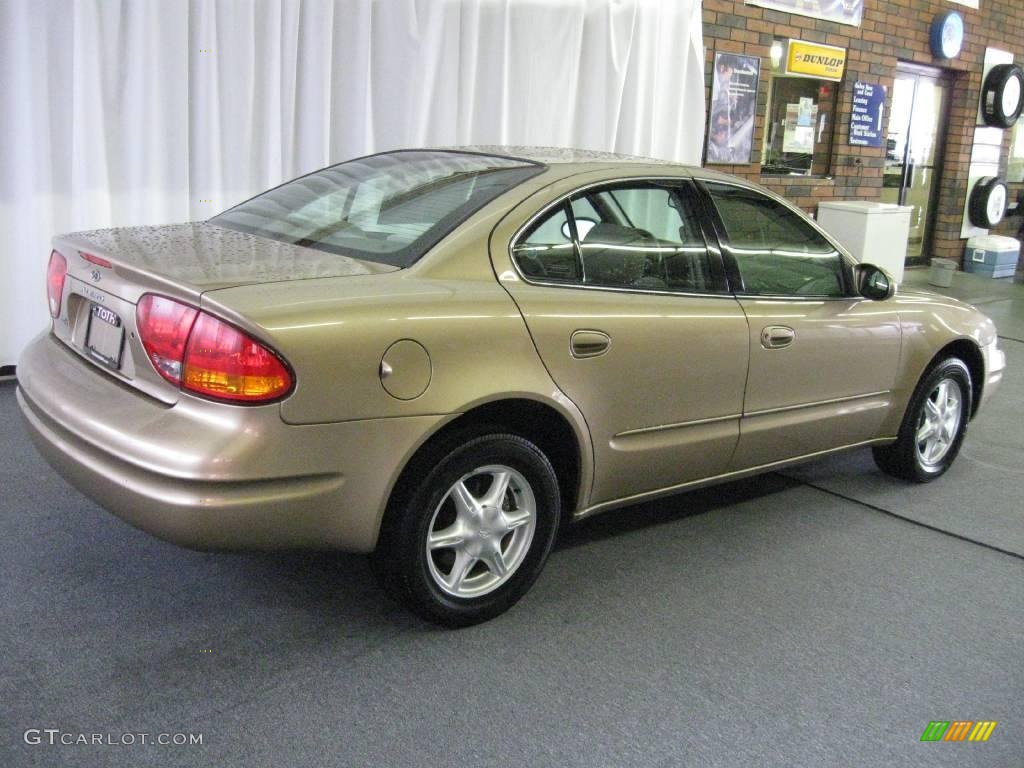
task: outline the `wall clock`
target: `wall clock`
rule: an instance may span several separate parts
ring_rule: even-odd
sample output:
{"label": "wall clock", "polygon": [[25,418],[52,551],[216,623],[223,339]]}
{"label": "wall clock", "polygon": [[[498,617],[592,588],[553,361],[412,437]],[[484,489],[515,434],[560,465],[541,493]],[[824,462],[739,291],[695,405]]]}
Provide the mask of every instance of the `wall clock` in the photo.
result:
{"label": "wall clock", "polygon": [[931,26],[930,43],[933,56],[938,58],[951,59],[957,57],[962,49],[964,38],[964,24],[962,16],[957,11],[946,11],[937,15]]}

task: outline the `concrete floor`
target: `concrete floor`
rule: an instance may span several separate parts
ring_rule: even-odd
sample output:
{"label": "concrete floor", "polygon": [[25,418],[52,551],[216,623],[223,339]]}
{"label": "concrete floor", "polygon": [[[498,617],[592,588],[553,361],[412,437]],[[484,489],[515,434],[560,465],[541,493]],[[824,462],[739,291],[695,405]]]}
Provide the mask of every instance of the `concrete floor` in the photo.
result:
{"label": "concrete floor", "polygon": [[[864,450],[795,470],[607,514],[565,531],[538,585],[512,612],[484,626],[451,633],[425,625],[381,598],[361,557],[329,555],[211,555],[179,550],[127,527],[63,484],[34,453],[15,414],[12,384],[0,388],[0,766],[522,765],[537,766],[976,766],[1018,768],[1024,764],[1024,468],[1024,343],[1006,340],[1011,367],[998,399],[971,425],[960,461],[944,478],[928,486],[908,486],[878,474]],[[960,275],[951,292],[979,299],[1006,336],[1024,340],[1024,288]],[[203,746],[26,745],[22,734],[33,727],[73,734],[202,733]],[[987,744],[919,742],[929,720],[998,720]],[[907,283],[923,282],[925,273],[911,272]]]}

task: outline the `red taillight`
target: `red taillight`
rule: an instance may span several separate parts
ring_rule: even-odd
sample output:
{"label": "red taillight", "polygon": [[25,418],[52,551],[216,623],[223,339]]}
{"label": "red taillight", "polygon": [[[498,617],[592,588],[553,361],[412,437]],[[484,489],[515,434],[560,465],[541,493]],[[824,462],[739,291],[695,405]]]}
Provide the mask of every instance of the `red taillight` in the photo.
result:
{"label": "red taillight", "polygon": [[278,357],[268,349],[237,329],[206,313],[200,313],[188,342],[185,360],[184,387],[189,390],[215,398],[246,402],[273,399],[286,393],[292,386],[291,374]]}
{"label": "red taillight", "polygon": [[189,335],[199,310],[164,297],[148,294],[141,298],[137,306],[137,328],[144,347],[151,362],[159,374],[176,385],[181,385],[184,354]]}
{"label": "red taillight", "polygon": [[54,249],[50,257],[47,274],[47,291],[49,311],[53,318],[58,318],[61,309],[62,298],[67,270],[67,263],[65,257]]}
{"label": "red taillight", "polygon": [[149,294],[141,299],[137,308],[138,330],[148,355],[154,366],[163,377],[189,391],[216,399],[234,402],[263,402],[281,397],[292,388],[293,378],[287,366],[270,350],[241,331],[211,315],[173,300]]}

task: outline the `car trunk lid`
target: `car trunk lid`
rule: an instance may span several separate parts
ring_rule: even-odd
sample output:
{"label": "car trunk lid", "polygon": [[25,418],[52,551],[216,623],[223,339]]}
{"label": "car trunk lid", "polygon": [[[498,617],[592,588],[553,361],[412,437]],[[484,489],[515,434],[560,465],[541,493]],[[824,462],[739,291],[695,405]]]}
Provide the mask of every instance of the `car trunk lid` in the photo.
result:
{"label": "car trunk lid", "polygon": [[61,314],[54,320],[54,334],[77,354],[124,383],[171,405],[179,399],[179,390],[159,376],[150,363],[137,332],[135,308],[142,294],[160,294],[199,307],[204,292],[224,288],[327,277],[363,276],[393,271],[397,268],[230,230],[205,222],[163,226],[144,226],[78,232],[54,238],[54,248],[68,260]]}

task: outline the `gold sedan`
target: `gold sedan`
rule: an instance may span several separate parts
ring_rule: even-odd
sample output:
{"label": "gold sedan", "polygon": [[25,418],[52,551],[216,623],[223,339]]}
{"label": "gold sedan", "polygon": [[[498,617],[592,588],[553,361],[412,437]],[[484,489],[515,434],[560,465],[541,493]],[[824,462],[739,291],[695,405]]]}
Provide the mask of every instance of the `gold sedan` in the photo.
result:
{"label": "gold sedan", "polygon": [[450,626],[490,619],[515,603],[539,576],[560,524],[657,496],[750,475],[848,448],[871,446],[882,470],[913,481],[934,480],[953,463],[968,424],[1002,377],[1004,361],[992,322],[972,307],[935,294],[899,289],[879,268],[857,263],[800,211],[762,188],[713,172],[650,160],[561,150],[479,148],[388,152],[345,162],[286,183],[202,223],[80,232],[55,238],[46,281],[53,324],[28,347],[18,364],[19,403],[37,447],[58,471],[88,495],[135,526],[181,545],[203,549],[330,548],[369,553],[385,588],[420,615]]}

